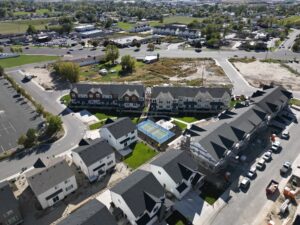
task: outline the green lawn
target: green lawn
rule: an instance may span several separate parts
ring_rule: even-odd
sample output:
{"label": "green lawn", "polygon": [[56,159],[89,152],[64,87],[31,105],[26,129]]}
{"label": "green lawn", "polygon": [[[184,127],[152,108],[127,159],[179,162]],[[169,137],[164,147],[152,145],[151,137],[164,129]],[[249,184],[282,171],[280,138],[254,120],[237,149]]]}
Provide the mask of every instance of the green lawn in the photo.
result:
{"label": "green lawn", "polygon": [[177,222],[176,225],[185,225],[181,220]]}
{"label": "green lawn", "polygon": [[131,121],[135,124],[138,124],[139,120],[139,117],[134,117],[132,119],[131,117]]}
{"label": "green lawn", "polygon": [[19,16],[30,15],[30,12],[20,11],[16,12],[14,12],[13,15],[15,16]]}
{"label": "green lawn", "polygon": [[89,127],[90,130],[93,130],[101,128],[105,123],[105,121],[101,121],[94,124],[91,124]]}
{"label": "green lawn", "polygon": [[298,99],[293,98],[293,100],[292,98],[289,102],[290,105],[295,105],[300,107],[300,100]]}
{"label": "green lawn", "polygon": [[23,33],[26,32],[27,29],[29,24],[30,24],[34,25],[37,30],[44,29],[45,29],[45,27],[52,19],[36,19],[32,20],[19,20],[11,22],[0,22],[0,28],[1,34],[19,33]]}
{"label": "green lawn", "polygon": [[300,16],[291,16],[286,18],[285,18],[281,20],[279,20],[279,23],[284,25],[288,24],[292,24],[290,25],[297,23],[299,23],[300,21]]}
{"label": "green lawn", "polygon": [[168,17],[164,18],[163,24],[158,21],[151,21],[150,24],[152,26],[156,26],[166,24],[176,23],[187,24],[191,23],[194,20],[198,20],[199,22],[203,20],[203,18],[199,18],[183,16],[170,16],[172,17]]}
{"label": "green lawn", "polygon": [[2,68],[7,68],[19,66],[27,64],[36,63],[47,61],[58,60],[59,58],[58,56],[54,56],[36,55],[21,55],[18,57],[14,58],[0,59],[0,66],[4,67]]}
{"label": "green lawn", "polygon": [[190,123],[200,120],[198,118],[194,117],[190,117],[184,116],[186,117],[175,117],[176,119],[181,120],[188,123]]}
{"label": "green lawn", "polygon": [[186,129],[187,127],[187,125],[183,123],[177,121],[173,121],[174,124],[179,127],[182,131]]}
{"label": "green lawn", "polygon": [[99,112],[94,114],[99,120],[102,120],[110,118],[115,118],[116,116],[117,115],[106,113],[102,113]]}
{"label": "green lawn", "polygon": [[117,27],[119,27],[121,29],[125,30],[129,30],[133,28],[134,26],[134,24],[125,22],[119,22],[117,23]]}
{"label": "green lawn", "polygon": [[71,98],[69,94],[66,95],[61,97],[60,101],[62,101],[65,105],[69,105],[70,101],[71,103]]}
{"label": "green lawn", "polygon": [[135,169],[137,168],[158,154],[158,153],[146,145],[142,143],[137,143],[133,146],[133,150],[132,155],[131,155],[123,161],[130,167],[130,168]]}
{"label": "green lawn", "polygon": [[37,12],[36,13],[40,15],[42,15],[46,13],[50,13],[51,12],[47,9],[39,9],[35,11]]}

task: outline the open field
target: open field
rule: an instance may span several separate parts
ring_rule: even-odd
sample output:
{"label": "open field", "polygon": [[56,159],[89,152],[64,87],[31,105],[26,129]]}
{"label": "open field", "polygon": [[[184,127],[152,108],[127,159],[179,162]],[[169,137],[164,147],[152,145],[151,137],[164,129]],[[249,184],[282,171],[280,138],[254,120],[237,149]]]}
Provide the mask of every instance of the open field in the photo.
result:
{"label": "open field", "polygon": [[19,20],[11,22],[0,22],[0,28],[1,34],[19,33],[23,33],[26,32],[27,29],[29,24],[34,25],[37,30],[44,29],[47,24],[49,24],[49,23],[51,19],[35,19],[31,20]]}
{"label": "open field", "polygon": [[284,25],[289,24],[291,25],[296,24],[300,22],[300,16],[292,16],[285,18],[281,20],[279,20],[279,24],[283,24]]}
{"label": "open field", "polygon": [[134,143],[133,150],[132,155],[131,155],[123,161],[130,167],[130,168],[135,169],[137,168],[158,154],[158,153],[146,145],[142,143],[136,143],[135,145]]}
{"label": "open field", "polygon": [[168,17],[164,18],[163,23],[161,23],[158,21],[151,21],[150,24],[152,26],[156,26],[165,24],[178,23],[184,24],[188,24],[195,20],[202,21],[203,19],[204,18],[199,18],[183,16],[170,16],[172,17]]}
{"label": "open field", "polygon": [[233,63],[233,64],[250,84],[255,87],[259,87],[262,84],[270,84],[270,82],[276,85],[282,85],[287,88],[292,90],[299,91],[300,89],[300,77],[288,64],[277,62],[268,62],[254,61],[249,63],[237,62]]}
{"label": "open field", "polygon": [[18,57],[14,58],[0,59],[0,66],[4,67],[2,68],[7,68],[19,66],[27,64],[42,62],[46,61],[50,61],[59,59],[59,57],[58,56],[54,56],[36,55],[21,55]]}
{"label": "open field", "polygon": [[117,23],[117,27],[119,27],[121,29],[125,30],[129,30],[133,28],[135,24],[131,23],[123,22],[119,22]]}
{"label": "open field", "polygon": [[[202,85],[209,86],[214,86],[229,85],[231,84],[221,67],[217,66],[213,60],[209,59],[193,59],[185,58],[177,59],[163,58],[152,64],[145,64],[141,62],[137,62],[136,69],[132,74],[124,75],[120,74],[121,69],[120,64],[111,68],[109,64],[105,64],[94,66],[90,66],[81,68],[80,79],[82,81],[105,82],[142,82],[148,86],[166,83],[171,83],[175,85],[181,85],[198,86]],[[106,75],[100,76],[98,70],[106,67],[107,71],[111,70],[114,71]],[[203,76],[203,82],[201,81]]]}

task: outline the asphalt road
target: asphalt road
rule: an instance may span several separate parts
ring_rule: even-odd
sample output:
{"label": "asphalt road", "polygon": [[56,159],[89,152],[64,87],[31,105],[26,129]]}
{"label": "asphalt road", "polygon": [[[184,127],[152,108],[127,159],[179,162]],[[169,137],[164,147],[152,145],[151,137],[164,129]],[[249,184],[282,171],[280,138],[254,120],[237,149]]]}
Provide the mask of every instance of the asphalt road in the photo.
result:
{"label": "asphalt road", "polygon": [[[65,109],[57,100],[66,91],[56,91],[50,92],[44,91],[37,85],[33,82],[29,82],[25,83],[22,82],[23,75],[18,71],[12,71],[8,73],[22,86],[26,89],[26,90],[37,102],[42,104],[46,110],[52,113],[57,115],[61,115],[63,122],[65,130],[65,136],[60,140],[56,142],[51,145],[46,145],[42,146],[38,149],[29,154],[26,154],[17,158],[3,161],[0,164],[0,180],[4,179],[17,173],[21,171],[22,168],[27,167],[27,168],[31,167],[36,160],[40,157],[53,156],[64,152],[77,145],[83,136],[84,135],[85,125],[79,120]],[[18,120],[22,122],[22,118],[19,117]]]}
{"label": "asphalt road", "polygon": [[285,40],[282,44],[283,48],[286,50],[287,50],[291,49],[294,42],[296,38],[300,33],[300,30],[296,30],[294,29],[292,33],[289,34],[289,38]]}
{"label": "asphalt road", "polygon": [[273,179],[280,182],[281,178],[279,171],[281,167],[285,161],[293,162],[299,154],[300,139],[299,138],[300,128],[299,124],[294,124],[290,129],[291,138],[287,141],[282,139],[281,141],[283,148],[279,154],[273,154],[273,160],[266,165],[266,169],[262,172],[258,171],[258,175],[254,181],[252,181],[249,189],[246,193],[242,192],[234,193],[228,204],[220,211],[214,219],[211,224],[214,225],[251,225],[254,221],[259,213],[263,208],[267,201],[272,201],[267,199],[265,189],[272,178]]}
{"label": "asphalt road", "polygon": [[[17,141],[21,134],[26,133],[27,129],[32,128],[36,128],[42,123],[42,119],[38,116],[32,106],[27,103],[26,99],[20,97],[17,93],[5,79],[0,78],[0,153],[9,149],[17,147]],[[22,118],[22,120],[19,119]]]}

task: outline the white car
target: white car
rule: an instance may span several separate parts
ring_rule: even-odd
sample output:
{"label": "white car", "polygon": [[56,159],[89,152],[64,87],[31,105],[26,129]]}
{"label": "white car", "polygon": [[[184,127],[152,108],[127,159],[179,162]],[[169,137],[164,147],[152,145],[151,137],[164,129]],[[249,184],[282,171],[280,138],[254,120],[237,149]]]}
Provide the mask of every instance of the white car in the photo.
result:
{"label": "white car", "polygon": [[256,167],[251,167],[248,172],[247,175],[248,178],[253,179],[256,175]]}
{"label": "white car", "polygon": [[265,154],[264,152],[263,159],[267,162],[271,161],[272,157],[272,151],[268,150],[270,151],[267,151]]}
{"label": "white car", "polygon": [[239,185],[241,189],[247,189],[250,185],[250,179],[246,177],[244,177],[240,183],[240,185]]}
{"label": "white car", "polygon": [[261,160],[260,158],[256,165],[256,168],[259,170],[263,170],[265,167],[265,161],[262,157]]}
{"label": "white car", "polygon": [[281,143],[278,141],[276,141],[272,143],[271,150],[274,152],[278,152],[281,148]]}

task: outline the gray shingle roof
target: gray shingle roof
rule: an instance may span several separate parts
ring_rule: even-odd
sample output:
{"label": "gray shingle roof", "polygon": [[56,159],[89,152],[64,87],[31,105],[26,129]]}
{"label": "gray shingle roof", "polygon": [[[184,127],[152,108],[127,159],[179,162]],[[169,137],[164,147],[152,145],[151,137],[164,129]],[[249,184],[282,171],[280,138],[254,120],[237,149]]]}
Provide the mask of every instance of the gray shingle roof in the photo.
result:
{"label": "gray shingle roof", "polygon": [[83,83],[79,83],[77,84],[73,84],[71,87],[71,91],[73,91],[77,93],[78,94],[86,94],[90,91],[94,92],[98,91],[98,92],[103,94],[104,95],[118,95],[116,96],[121,97],[126,93],[133,93],[139,95],[136,97],[143,97],[144,95],[144,86],[140,84],[99,84]]}
{"label": "gray shingle roof", "polygon": [[136,129],[136,125],[130,120],[131,119],[127,117],[123,117],[118,119],[114,122],[109,124],[104,125],[102,128],[107,128],[113,136],[117,139],[135,130]]}
{"label": "gray shingle roof", "polygon": [[197,164],[191,156],[186,152],[181,150],[177,150],[173,149],[166,152],[150,163],[152,164],[163,168],[176,183],[180,183],[184,179],[189,180],[184,176],[186,175],[185,170],[182,169],[182,166],[191,171],[197,171],[198,167]]}
{"label": "gray shingle roof", "polygon": [[[135,216],[140,216],[147,208],[148,202],[146,198],[150,196],[157,199],[164,197],[164,189],[160,184],[155,178],[153,174],[147,171],[137,170],[129,176],[120,182],[110,190],[122,196],[124,200]],[[145,198],[146,193],[147,197]]]}
{"label": "gray shingle roof", "polygon": [[91,165],[109,155],[113,153],[114,151],[112,147],[108,144],[106,140],[101,139],[91,143],[88,145],[79,146],[79,147],[73,150],[74,152],[78,153],[83,161],[87,167]]}
{"label": "gray shingle roof", "polygon": [[213,98],[220,98],[226,93],[230,94],[230,90],[226,88],[215,88],[195,87],[183,87],[163,86],[155,86],[157,87],[153,87],[152,90],[151,96],[152,98],[156,98],[160,93],[169,93],[175,98],[179,98],[180,96],[187,97],[195,97],[199,92],[205,94],[205,93],[209,93]]}
{"label": "gray shingle roof", "polygon": [[26,177],[29,184],[35,195],[39,195],[43,193],[58,184],[73,176],[74,176],[74,174],[71,169],[63,158],[59,157],[60,158],[55,158],[48,163],[47,167],[41,168],[36,168],[26,173]]}
{"label": "gray shingle roof", "polygon": [[74,212],[72,213],[66,218],[62,221],[57,224],[59,225],[117,225],[117,223],[104,204],[95,199],[93,199]]}
{"label": "gray shingle roof", "polygon": [[[13,193],[10,187],[8,182],[5,181],[5,182],[0,183],[0,217],[5,213],[10,210],[17,210],[19,206],[18,202]],[[0,222],[1,224],[1,220]]]}

